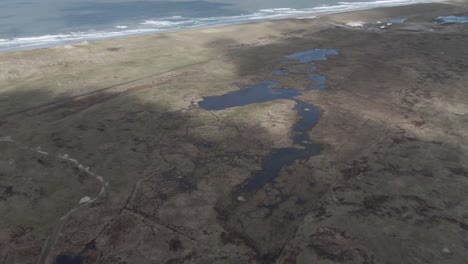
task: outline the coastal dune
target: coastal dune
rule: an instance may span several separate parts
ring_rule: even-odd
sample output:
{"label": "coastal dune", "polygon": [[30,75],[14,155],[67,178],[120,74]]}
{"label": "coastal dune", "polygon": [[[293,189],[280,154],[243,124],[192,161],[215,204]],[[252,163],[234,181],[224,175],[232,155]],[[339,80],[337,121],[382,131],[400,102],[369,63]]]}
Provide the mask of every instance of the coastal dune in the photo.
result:
{"label": "coastal dune", "polygon": [[468,1],[453,1],[383,8],[319,16],[314,18],[277,20],[91,42],[39,49],[0,53],[0,263],[394,263],[465,263],[468,258],[468,130],[468,48],[468,23],[443,23],[443,16],[468,16]]}

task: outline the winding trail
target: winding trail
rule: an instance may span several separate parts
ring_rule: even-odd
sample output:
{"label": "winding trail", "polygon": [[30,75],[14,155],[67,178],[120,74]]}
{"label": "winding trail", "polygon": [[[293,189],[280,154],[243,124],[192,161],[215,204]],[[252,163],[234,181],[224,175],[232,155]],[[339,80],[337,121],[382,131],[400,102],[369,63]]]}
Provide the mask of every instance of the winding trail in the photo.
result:
{"label": "winding trail", "polygon": [[44,244],[40,255],[38,259],[38,264],[45,264],[50,252],[55,245],[60,235],[61,230],[67,218],[72,214],[82,208],[96,201],[104,195],[108,186],[109,182],[103,177],[90,170],[90,168],[82,164],[77,160],[70,157],[66,154],[61,155],[54,155],[42,150],[40,147],[34,148],[25,145],[15,140],[10,136],[0,138],[0,142],[8,142],[15,145],[20,149],[27,150],[46,156],[51,156],[57,159],[66,161],[86,174],[90,177],[94,178],[101,183],[101,189],[99,193],[94,198],[90,198],[86,196],[81,199],[79,205],[75,207],[70,210],[65,214],[58,219],[58,223],[54,227],[51,233]]}

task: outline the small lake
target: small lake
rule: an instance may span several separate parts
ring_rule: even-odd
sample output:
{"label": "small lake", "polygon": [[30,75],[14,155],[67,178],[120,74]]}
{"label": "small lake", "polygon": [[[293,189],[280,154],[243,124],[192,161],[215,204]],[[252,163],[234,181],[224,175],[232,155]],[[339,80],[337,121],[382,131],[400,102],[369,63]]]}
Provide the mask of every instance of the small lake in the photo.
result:
{"label": "small lake", "polygon": [[330,56],[339,55],[338,51],[333,49],[314,49],[306,51],[292,54],[285,57],[281,69],[274,70],[274,75],[280,77],[288,75],[289,71],[285,65],[292,65],[292,63],[300,63],[311,64],[308,74],[309,78],[315,83],[304,90],[293,88],[281,88],[280,81],[274,80],[265,80],[251,86],[243,87],[236,91],[217,96],[210,96],[206,97],[199,103],[199,107],[211,111],[218,111],[235,107],[240,107],[255,104],[269,102],[280,99],[294,101],[295,105],[294,109],[297,113],[298,117],[292,129],[292,138],[294,147],[274,149],[264,160],[262,164],[262,169],[244,183],[240,189],[241,193],[255,192],[276,179],[279,175],[282,169],[293,164],[298,160],[305,159],[320,153],[320,145],[312,142],[309,133],[318,122],[320,118],[321,112],[317,106],[297,99],[297,97],[307,91],[314,90],[321,90],[326,88],[327,80],[326,76],[319,74],[315,63],[326,60]]}

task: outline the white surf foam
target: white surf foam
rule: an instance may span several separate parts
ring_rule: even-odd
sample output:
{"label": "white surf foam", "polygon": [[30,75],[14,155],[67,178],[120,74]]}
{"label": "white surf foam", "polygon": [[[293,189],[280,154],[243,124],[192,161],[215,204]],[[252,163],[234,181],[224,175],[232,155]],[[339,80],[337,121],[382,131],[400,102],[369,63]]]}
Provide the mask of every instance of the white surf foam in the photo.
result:
{"label": "white surf foam", "polygon": [[181,24],[183,24],[183,22],[177,22],[162,20],[147,20],[139,24],[142,25],[149,25],[157,27],[161,27],[164,28],[177,26]]}
{"label": "white surf foam", "polygon": [[0,51],[6,51],[63,45],[85,41],[90,41],[127,36],[161,32],[174,31],[184,29],[218,26],[232,24],[238,24],[266,20],[272,19],[293,18],[310,18],[322,14],[335,13],[379,7],[404,5],[438,1],[430,0],[379,0],[371,2],[340,2],[336,5],[328,6],[320,6],[302,9],[284,8],[263,9],[253,13],[234,16],[229,16],[198,18],[177,16],[142,21],[138,24],[133,26],[120,25],[109,31],[95,31],[73,32],[66,34],[49,35],[30,37],[24,37],[9,39],[0,39]]}

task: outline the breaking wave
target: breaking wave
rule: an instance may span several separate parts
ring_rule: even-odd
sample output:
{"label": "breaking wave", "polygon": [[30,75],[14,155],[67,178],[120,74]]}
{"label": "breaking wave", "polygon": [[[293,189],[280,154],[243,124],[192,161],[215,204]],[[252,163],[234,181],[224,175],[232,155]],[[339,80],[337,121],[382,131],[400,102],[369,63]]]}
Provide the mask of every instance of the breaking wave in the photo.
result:
{"label": "breaking wave", "polygon": [[435,2],[432,0],[379,0],[371,2],[339,2],[337,5],[327,6],[326,5],[303,9],[283,8],[263,9],[253,13],[234,16],[206,17],[202,18],[175,16],[150,20],[141,21],[133,25],[117,25],[106,31],[99,31],[93,30],[78,32],[72,32],[64,34],[48,35],[29,37],[23,37],[8,39],[0,39],[0,51],[7,51],[45,47],[76,43],[84,41],[91,41],[128,36],[171,31],[175,31],[185,29],[209,27],[233,24],[239,24],[272,19],[293,18],[309,18],[318,15],[379,7],[403,5],[428,2]]}

